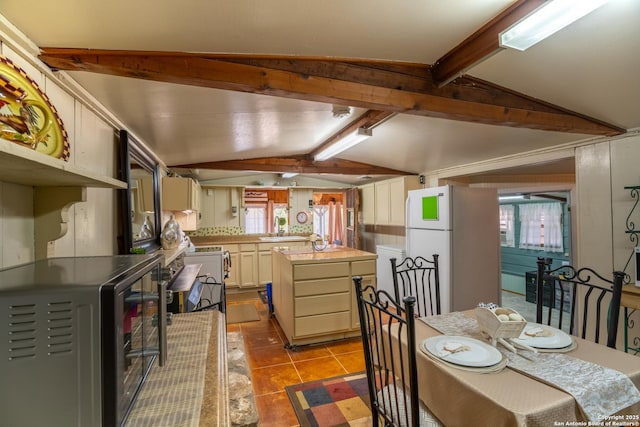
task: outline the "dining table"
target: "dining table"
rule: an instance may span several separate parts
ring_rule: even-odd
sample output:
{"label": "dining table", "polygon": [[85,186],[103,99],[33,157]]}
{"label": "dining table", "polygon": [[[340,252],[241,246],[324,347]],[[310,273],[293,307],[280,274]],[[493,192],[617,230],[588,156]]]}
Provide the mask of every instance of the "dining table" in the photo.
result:
{"label": "dining table", "polygon": [[[531,351],[520,348],[514,352],[499,344],[495,346],[503,356],[496,369],[475,369],[456,365],[429,353],[425,348],[426,339],[443,335],[471,337],[491,344],[480,330],[476,316],[476,310],[471,310],[415,319],[415,325],[419,398],[446,427],[469,426],[524,426],[529,427],[607,425],[640,426],[640,357],[572,336],[572,345],[562,352]],[[594,411],[593,405],[605,414],[594,418],[589,410]],[[400,340],[406,345],[406,336]]]}

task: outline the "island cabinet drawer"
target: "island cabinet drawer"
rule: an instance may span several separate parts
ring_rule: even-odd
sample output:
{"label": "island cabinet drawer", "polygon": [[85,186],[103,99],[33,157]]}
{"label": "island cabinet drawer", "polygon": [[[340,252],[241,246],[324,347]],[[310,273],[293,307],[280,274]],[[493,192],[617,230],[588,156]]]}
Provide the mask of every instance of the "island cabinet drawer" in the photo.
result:
{"label": "island cabinet drawer", "polygon": [[293,266],[294,272],[294,279],[297,280],[316,279],[320,279],[332,277],[349,276],[349,262],[331,262],[333,263],[309,264],[297,264]]}
{"label": "island cabinet drawer", "polygon": [[312,280],[296,281],[294,285],[295,289],[295,296],[297,297],[315,295],[332,294],[344,292],[349,292],[350,288],[350,282],[349,277],[338,277],[336,278],[331,278]]}
{"label": "island cabinet drawer", "polygon": [[296,298],[295,303],[295,317],[306,316],[312,316],[316,314],[325,314],[351,310],[351,294],[347,292],[341,294],[325,295],[319,295],[310,297]]}
{"label": "island cabinet drawer", "polygon": [[344,312],[340,312],[296,318],[295,325],[295,336],[299,337],[302,336],[327,334],[350,329],[350,314],[349,310]]}
{"label": "island cabinet drawer", "polygon": [[354,276],[359,276],[375,274],[376,272],[376,260],[366,260],[364,261],[354,261],[350,264],[352,264],[352,270],[351,274]]}

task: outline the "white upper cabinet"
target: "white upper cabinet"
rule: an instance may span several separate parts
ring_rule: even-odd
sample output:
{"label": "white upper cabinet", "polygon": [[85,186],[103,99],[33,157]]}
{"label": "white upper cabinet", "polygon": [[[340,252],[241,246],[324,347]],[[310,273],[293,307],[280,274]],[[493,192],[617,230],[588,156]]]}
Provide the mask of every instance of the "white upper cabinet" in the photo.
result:
{"label": "white upper cabinet", "polygon": [[192,178],[170,177],[163,177],[162,182],[162,210],[169,211],[200,211],[200,184]]}

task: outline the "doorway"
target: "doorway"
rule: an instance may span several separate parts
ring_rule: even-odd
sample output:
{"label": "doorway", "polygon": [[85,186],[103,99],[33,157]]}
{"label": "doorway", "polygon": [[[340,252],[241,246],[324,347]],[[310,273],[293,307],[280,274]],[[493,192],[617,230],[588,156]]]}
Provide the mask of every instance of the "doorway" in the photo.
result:
{"label": "doorway", "polygon": [[545,191],[504,193],[499,195],[501,275],[503,305],[513,308],[530,320],[535,319],[535,308],[536,294],[535,283],[538,256],[550,259],[552,269],[571,263],[572,244],[571,197],[570,189],[565,191]]}

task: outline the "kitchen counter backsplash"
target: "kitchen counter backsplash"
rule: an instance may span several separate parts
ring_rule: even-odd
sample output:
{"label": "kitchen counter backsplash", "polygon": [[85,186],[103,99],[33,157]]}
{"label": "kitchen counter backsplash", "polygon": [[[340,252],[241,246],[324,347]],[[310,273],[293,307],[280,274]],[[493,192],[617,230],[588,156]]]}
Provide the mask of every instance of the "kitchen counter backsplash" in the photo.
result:
{"label": "kitchen counter backsplash", "polygon": [[[193,237],[224,236],[245,236],[245,231],[243,227],[235,226],[228,226],[226,227],[202,227],[195,231],[185,231],[186,235],[193,239]],[[302,235],[307,236],[313,232],[313,224],[298,224],[296,225],[291,225],[289,235]],[[254,238],[263,235],[248,235]],[[267,236],[270,234],[265,234],[262,236]]]}
{"label": "kitchen counter backsplash", "polygon": [[[265,241],[260,239],[260,237],[274,237],[274,234],[250,234],[248,235],[244,234],[242,235],[223,235],[201,236],[196,236],[190,237],[191,242],[196,246],[207,245],[241,243],[265,243]],[[308,234],[297,234],[289,233],[284,236],[285,240],[287,236],[299,236],[308,237]],[[298,239],[292,239],[295,241],[301,241]]]}
{"label": "kitchen counter backsplash", "polygon": [[225,227],[203,227],[199,228],[195,231],[191,231],[185,232],[189,237],[206,236],[231,236],[244,235],[245,231],[243,227],[235,226],[227,226]]}

